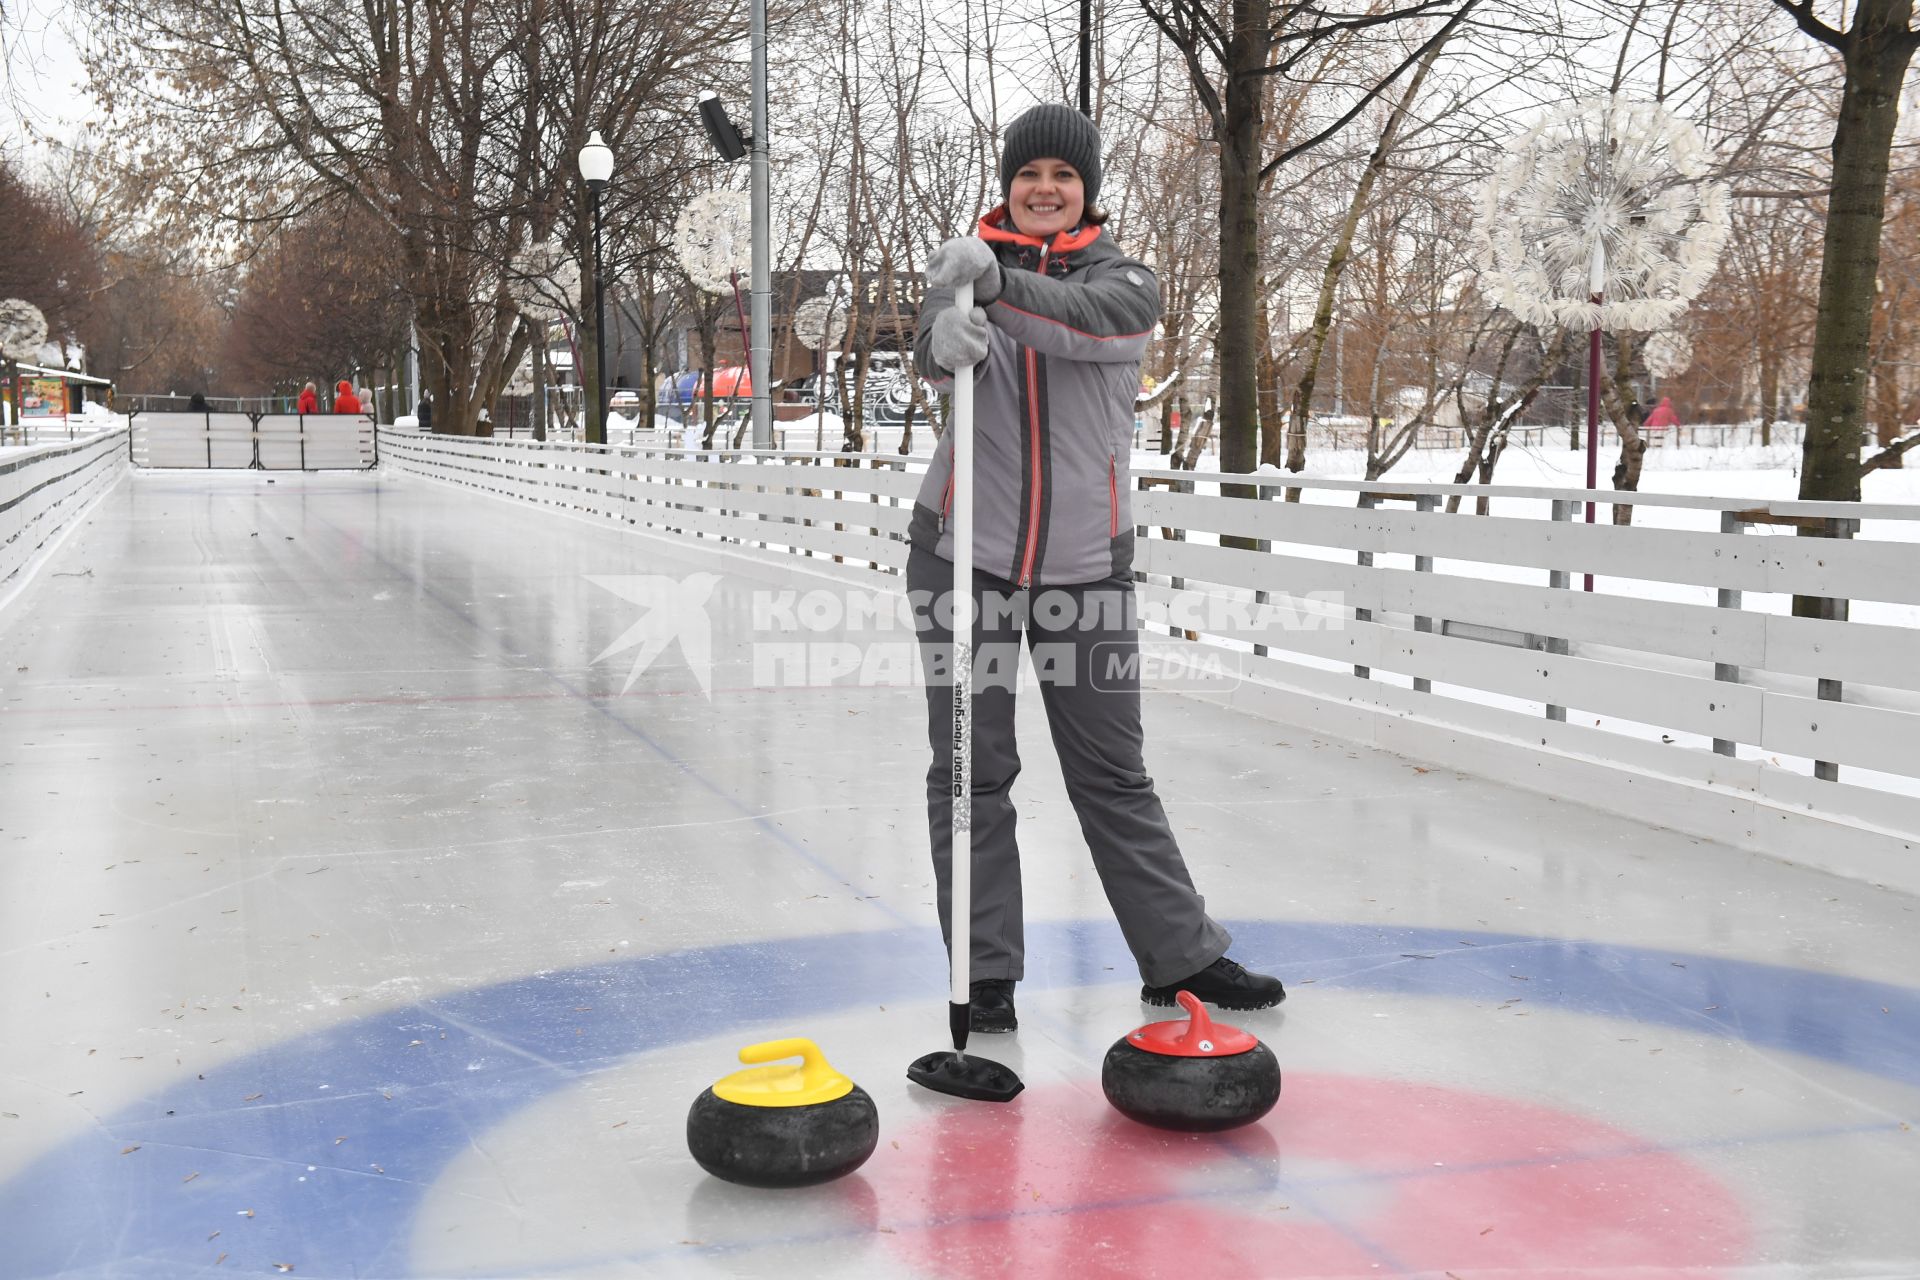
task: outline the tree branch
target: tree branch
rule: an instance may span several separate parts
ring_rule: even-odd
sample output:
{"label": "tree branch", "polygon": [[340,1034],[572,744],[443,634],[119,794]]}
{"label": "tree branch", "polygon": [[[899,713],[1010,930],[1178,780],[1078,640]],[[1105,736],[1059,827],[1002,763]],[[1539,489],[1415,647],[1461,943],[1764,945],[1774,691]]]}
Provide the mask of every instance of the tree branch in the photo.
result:
{"label": "tree branch", "polygon": [[1776,7],[1791,15],[1805,34],[1843,53],[1851,42],[1851,33],[1844,33],[1820,21],[1814,16],[1812,0],[1772,0]]}
{"label": "tree branch", "polygon": [[1861,464],[1860,474],[1864,476],[1876,470],[1896,466],[1907,452],[1920,445],[1920,431],[1917,431],[1891,444]]}
{"label": "tree branch", "polygon": [[1386,76],[1377,81],[1341,116],[1320,132],[1290,147],[1284,149],[1260,169],[1259,179],[1264,183],[1282,166],[1296,156],[1318,146],[1339,133],[1406,72],[1447,42],[1457,28],[1478,5],[1481,0],[1464,0],[1442,28],[1412,52]]}

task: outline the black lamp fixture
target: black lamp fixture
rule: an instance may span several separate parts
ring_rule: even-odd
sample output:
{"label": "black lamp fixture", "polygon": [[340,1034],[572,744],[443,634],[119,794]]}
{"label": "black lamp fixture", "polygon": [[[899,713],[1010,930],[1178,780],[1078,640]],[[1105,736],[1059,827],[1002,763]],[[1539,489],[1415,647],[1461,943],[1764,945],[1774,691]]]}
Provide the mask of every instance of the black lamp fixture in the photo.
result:
{"label": "black lamp fixture", "polygon": [[578,154],[579,170],[592,198],[594,300],[596,316],[595,343],[596,369],[596,413],[589,425],[588,443],[607,444],[606,342],[601,243],[601,197],[612,176],[615,161],[612,150],[595,129]]}

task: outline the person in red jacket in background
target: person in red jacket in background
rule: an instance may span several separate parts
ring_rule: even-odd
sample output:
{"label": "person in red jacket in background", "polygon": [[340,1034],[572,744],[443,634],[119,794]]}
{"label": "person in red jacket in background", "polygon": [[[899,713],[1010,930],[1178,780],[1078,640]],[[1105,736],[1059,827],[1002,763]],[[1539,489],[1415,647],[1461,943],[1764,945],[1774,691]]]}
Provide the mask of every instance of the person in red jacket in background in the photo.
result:
{"label": "person in red jacket in background", "polygon": [[333,411],[337,414],[358,414],[363,412],[362,404],[355,394],[350,381],[342,380],[337,385]]}
{"label": "person in red jacket in background", "polygon": [[1663,397],[1648,416],[1644,424],[1655,444],[1661,443],[1669,432],[1680,424],[1669,397]]}
{"label": "person in red jacket in background", "polygon": [[316,385],[310,381],[305,386],[298,397],[296,412],[303,415],[312,414],[318,414],[320,410],[317,393]]}

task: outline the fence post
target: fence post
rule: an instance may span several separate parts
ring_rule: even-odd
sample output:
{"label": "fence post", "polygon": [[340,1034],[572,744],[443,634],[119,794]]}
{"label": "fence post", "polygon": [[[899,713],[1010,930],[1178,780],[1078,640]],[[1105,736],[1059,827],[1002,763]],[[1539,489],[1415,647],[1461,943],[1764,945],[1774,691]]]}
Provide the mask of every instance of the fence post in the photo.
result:
{"label": "fence post", "polygon": [[[1254,613],[1256,619],[1265,618],[1259,606],[1270,604],[1271,593],[1263,589],[1256,589],[1254,598],[1256,606]],[[1257,498],[1264,503],[1271,498],[1278,490],[1277,486],[1259,483],[1256,487]],[[1272,539],[1263,538],[1256,541],[1259,552],[1270,554],[1272,550]],[[1263,643],[1255,643],[1252,650],[1256,656],[1268,656],[1268,646]],[[1264,626],[1264,621],[1258,625]]]}
{"label": "fence post", "polygon": [[[1373,510],[1377,508],[1376,496],[1370,492],[1364,492],[1359,495],[1357,507],[1362,510]],[[1364,568],[1373,567],[1373,552],[1362,550],[1357,553],[1357,566]],[[1355,606],[1355,620],[1361,622],[1372,622],[1373,611],[1369,608]],[[1371,668],[1363,665],[1355,664],[1352,672],[1357,678],[1370,679]]]}
{"label": "fence post", "polygon": [[[1416,511],[1423,514],[1435,512],[1438,504],[1438,496],[1430,493],[1416,494]],[[1433,557],[1416,552],[1414,558],[1414,572],[1431,574],[1433,570]],[[1414,619],[1414,630],[1418,633],[1430,633],[1434,630],[1433,619],[1429,616],[1416,615]],[[1431,691],[1430,678],[1414,676],[1413,687],[1416,692],[1426,693]],[[1420,540],[1416,538],[1416,546],[1420,545]]]}
{"label": "fence post", "polygon": [[[1823,537],[1851,539],[1857,531],[1860,523],[1857,519],[1840,517],[1826,519]],[[1832,621],[1845,622],[1849,619],[1850,603],[1845,597],[1823,597],[1822,617]],[[1819,678],[1817,685],[1817,699],[1824,701],[1843,702],[1843,682],[1837,679]],[[1827,781],[1838,781],[1839,767],[1836,762],[1816,760],[1814,766],[1814,777]]]}
{"label": "fence post", "polygon": [[[1747,526],[1737,511],[1722,510],[1719,531],[1724,534],[1742,534]],[[1737,610],[1742,609],[1742,591],[1720,587],[1715,595],[1717,608]],[[1738,683],[1742,680],[1739,665],[1716,662],[1714,666],[1715,681]],[[1736,744],[1730,740],[1716,738],[1713,742],[1714,754],[1730,758],[1736,756]]]}
{"label": "fence post", "polygon": [[[1571,523],[1579,503],[1564,499],[1553,499],[1551,506],[1551,519],[1556,522]],[[1551,589],[1568,589],[1571,584],[1571,572],[1563,569],[1549,570],[1549,585]],[[1570,651],[1566,637],[1548,637],[1547,642],[1547,651],[1550,655],[1564,656]],[[1547,720],[1565,723],[1567,714],[1566,706],[1548,703],[1544,709]]]}

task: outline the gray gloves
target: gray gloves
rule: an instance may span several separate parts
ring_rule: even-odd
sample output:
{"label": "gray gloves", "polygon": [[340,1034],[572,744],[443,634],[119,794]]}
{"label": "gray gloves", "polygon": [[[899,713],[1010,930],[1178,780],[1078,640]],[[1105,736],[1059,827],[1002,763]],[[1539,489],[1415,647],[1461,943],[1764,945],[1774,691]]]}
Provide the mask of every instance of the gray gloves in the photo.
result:
{"label": "gray gloves", "polygon": [[989,342],[988,324],[984,310],[977,306],[966,312],[950,306],[935,316],[931,332],[930,353],[935,365],[950,372],[982,362],[987,357]]}
{"label": "gray gloves", "polygon": [[955,288],[970,281],[974,284],[974,303],[982,308],[997,299],[1002,288],[1000,268],[993,250],[982,240],[972,235],[947,240],[935,250],[928,263],[927,278],[929,285],[938,288]]}

